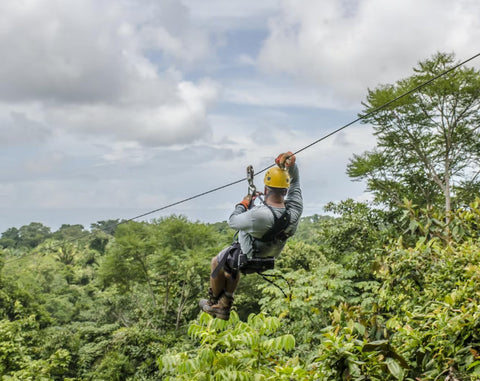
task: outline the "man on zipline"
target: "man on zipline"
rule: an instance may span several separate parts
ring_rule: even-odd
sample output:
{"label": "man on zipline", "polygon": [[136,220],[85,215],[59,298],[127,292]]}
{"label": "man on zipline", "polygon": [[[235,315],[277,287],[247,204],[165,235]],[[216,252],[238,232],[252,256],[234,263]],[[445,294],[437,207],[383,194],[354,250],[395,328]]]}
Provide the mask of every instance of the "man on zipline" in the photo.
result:
{"label": "man on zipline", "polygon": [[275,161],[277,165],[267,170],[264,179],[264,199],[262,205],[252,206],[257,194],[248,194],[235,208],[228,221],[229,226],[238,231],[238,240],[215,256],[211,262],[211,269],[209,299],[200,300],[199,305],[202,310],[217,318],[228,320],[234,299],[234,294],[240,279],[240,272],[246,273],[259,272],[273,267],[274,258],[279,256],[285,245],[288,238],[295,233],[303,210],[303,202],[299,179],[299,172],[292,152],[286,152],[279,155]]}

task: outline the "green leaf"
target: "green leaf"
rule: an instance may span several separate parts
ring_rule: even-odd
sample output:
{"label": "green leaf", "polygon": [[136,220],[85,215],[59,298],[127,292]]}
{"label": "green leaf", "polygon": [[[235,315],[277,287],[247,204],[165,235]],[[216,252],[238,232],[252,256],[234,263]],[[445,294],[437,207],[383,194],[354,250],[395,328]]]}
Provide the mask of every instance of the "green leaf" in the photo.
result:
{"label": "green leaf", "polygon": [[377,340],[379,341],[375,341],[367,343],[363,346],[362,351],[363,352],[381,351],[385,352],[389,350],[390,349],[390,345],[388,340]]}
{"label": "green leaf", "polygon": [[478,360],[474,362],[467,367],[467,370],[470,370],[472,368],[476,368],[474,367],[480,366],[480,361]]}
{"label": "green leaf", "polygon": [[397,361],[390,357],[385,358],[385,364],[386,364],[389,371],[397,380],[403,380],[405,375],[404,376],[404,371],[401,366],[397,363]]}
{"label": "green leaf", "polygon": [[366,330],[365,326],[357,322],[355,322],[355,328],[360,334],[361,335],[363,336],[365,334],[365,330]]}

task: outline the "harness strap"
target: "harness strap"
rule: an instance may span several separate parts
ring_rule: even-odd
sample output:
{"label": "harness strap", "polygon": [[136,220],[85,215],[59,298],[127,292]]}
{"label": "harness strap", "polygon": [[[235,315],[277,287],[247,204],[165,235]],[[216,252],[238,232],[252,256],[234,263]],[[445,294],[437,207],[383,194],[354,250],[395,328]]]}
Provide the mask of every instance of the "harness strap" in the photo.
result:
{"label": "harness strap", "polygon": [[215,269],[212,271],[211,276],[212,278],[216,278],[217,275],[220,270],[226,267],[227,261],[228,260],[230,255],[235,252],[240,251],[240,246],[238,242],[236,241],[230,246],[224,249],[217,257],[217,258],[221,257]]}
{"label": "harness strap", "polygon": [[290,214],[287,208],[280,217],[277,217],[272,207],[264,202],[264,204],[269,208],[273,215],[274,219],[274,223],[272,227],[260,238],[254,238],[259,241],[264,242],[274,241],[276,239],[285,240],[290,236],[283,231],[287,228],[290,222]]}
{"label": "harness strap", "polygon": [[211,276],[212,278],[216,278],[216,275],[217,277],[219,271],[224,268],[227,259],[227,255],[226,254],[222,256],[220,261],[218,263],[216,268],[212,271]]}

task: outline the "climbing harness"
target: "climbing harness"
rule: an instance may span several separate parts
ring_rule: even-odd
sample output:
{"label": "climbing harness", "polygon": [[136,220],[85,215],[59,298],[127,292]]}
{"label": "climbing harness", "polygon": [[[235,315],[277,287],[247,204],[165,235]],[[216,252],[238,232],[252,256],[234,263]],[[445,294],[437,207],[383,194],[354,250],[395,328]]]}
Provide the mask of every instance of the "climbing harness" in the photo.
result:
{"label": "climbing harness", "polygon": [[[276,279],[280,278],[284,280],[290,288],[290,284],[282,275],[276,274],[264,274],[265,271],[274,269],[275,263],[275,257],[254,257],[249,259],[241,250],[238,240],[237,241],[238,231],[234,236],[234,241],[232,245],[223,250],[218,256],[219,260],[217,267],[212,272],[211,277],[215,278],[220,270],[224,269],[235,277],[240,272],[245,275],[255,273],[259,274],[262,278],[276,287],[282,292],[285,298],[291,298],[291,288],[290,291],[290,296],[288,297],[282,288],[275,283],[271,278]],[[279,241],[285,241],[289,236],[285,231],[290,221],[290,215],[287,209],[280,217],[277,217],[272,207],[265,203],[253,182],[254,174],[253,166],[250,164],[247,168],[248,194],[258,197],[264,205],[270,209],[274,218],[274,225],[260,238],[255,239],[262,242],[272,242],[273,245]]]}
{"label": "climbing harness", "polygon": [[285,230],[288,226],[290,222],[290,214],[287,209],[280,217],[277,217],[272,207],[266,203],[261,196],[261,193],[257,193],[256,188],[253,182],[254,174],[253,166],[249,165],[247,168],[247,180],[249,185],[248,190],[248,194],[258,197],[263,204],[269,208],[273,215],[274,219],[274,223],[272,227],[260,238],[255,239],[262,242],[276,242],[279,240],[284,241],[288,239],[290,235],[285,232]]}
{"label": "climbing harness", "polygon": [[239,242],[236,240],[234,240],[233,244],[221,251],[217,257],[219,260],[216,268],[211,272],[211,277],[215,279],[220,269],[224,269],[236,277],[236,274],[240,268],[239,258],[242,253]]}
{"label": "climbing harness", "polygon": [[268,207],[272,213],[274,218],[274,225],[260,238],[255,239],[262,242],[273,242],[275,243],[279,241],[285,241],[291,236],[285,230],[288,226],[290,222],[290,212],[286,209],[280,217],[277,217],[272,207],[265,203],[263,204]]}
{"label": "climbing harness", "polygon": [[[215,278],[220,270],[223,269],[231,274],[235,279],[239,271],[245,275],[255,273],[259,275],[265,280],[280,290],[286,299],[291,301],[292,295],[291,286],[287,279],[280,274],[266,274],[263,272],[274,269],[275,259],[274,257],[259,258],[251,258],[249,261],[247,257],[242,251],[237,240],[232,245],[223,250],[219,255],[220,259],[216,267],[212,272],[210,277]],[[288,286],[289,290],[289,294],[288,296],[282,288],[270,278],[277,279],[282,279]]]}

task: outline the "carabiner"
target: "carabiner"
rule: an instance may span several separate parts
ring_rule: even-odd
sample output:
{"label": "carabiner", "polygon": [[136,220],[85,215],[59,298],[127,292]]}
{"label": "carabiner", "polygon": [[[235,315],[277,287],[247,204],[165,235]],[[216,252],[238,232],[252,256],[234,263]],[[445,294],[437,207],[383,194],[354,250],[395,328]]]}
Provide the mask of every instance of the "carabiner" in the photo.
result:
{"label": "carabiner", "polygon": [[247,170],[247,180],[249,185],[248,194],[252,194],[253,197],[256,193],[256,188],[253,182],[254,174],[253,166],[251,165],[249,165],[246,170]]}

